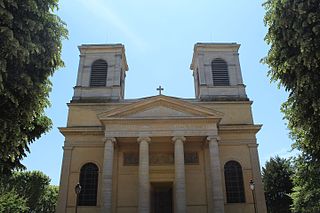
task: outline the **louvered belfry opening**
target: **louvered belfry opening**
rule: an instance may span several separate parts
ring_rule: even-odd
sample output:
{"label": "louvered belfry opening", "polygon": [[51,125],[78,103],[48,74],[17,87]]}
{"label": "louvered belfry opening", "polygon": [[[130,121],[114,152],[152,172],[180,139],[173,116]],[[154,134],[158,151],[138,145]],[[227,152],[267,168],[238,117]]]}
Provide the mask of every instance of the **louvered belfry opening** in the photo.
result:
{"label": "louvered belfry opening", "polygon": [[217,58],[212,61],[212,71],[213,85],[216,86],[229,86],[229,82],[228,67],[227,63],[222,59],[221,58]]}
{"label": "louvered belfry opening", "polygon": [[90,85],[91,86],[97,87],[102,86],[106,86],[106,82],[108,70],[108,65],[106,61],[104,60],[100,59],[95,61],[94,61],[91,68]]}

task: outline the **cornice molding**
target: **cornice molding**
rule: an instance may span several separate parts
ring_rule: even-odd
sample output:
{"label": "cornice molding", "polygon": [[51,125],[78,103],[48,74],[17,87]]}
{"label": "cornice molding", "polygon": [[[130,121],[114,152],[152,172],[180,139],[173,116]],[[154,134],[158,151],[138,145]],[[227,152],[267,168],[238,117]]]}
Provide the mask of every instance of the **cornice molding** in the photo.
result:
{"label": "cornice molding", "polygon": [[131,124],[129,125],[138,124],[136,125],[142,124],[151,123],[153,124],[166,122],[172,124],[172,123],[187,124],[185,123],[192,124],[204,124],[202,123],[210,124],[217,123],[221,120],[220,119],[215,117],[164,117],[160,118],[158,117],[152,118],[153,117],[149,118],[110,118],[103,120],[102,124]]}
{"label": "cornice molding", "polygon": [[262,125],[260,124],[257,125],[253,124],[243,124],[225,125],[221,125],[221,123],[218,127],[219,132],[238,132],[245,133],[249,132],[252,133],[256,133],[261,129]]}
{"label": "cornice molding", "polygon": [[58,128],[61,133],[65,136],[70,135],[103,135],[104,137],[104,128],[101,126],[94,126],[96,127],[88,126],[83,126],[81,127],[62,127]]}

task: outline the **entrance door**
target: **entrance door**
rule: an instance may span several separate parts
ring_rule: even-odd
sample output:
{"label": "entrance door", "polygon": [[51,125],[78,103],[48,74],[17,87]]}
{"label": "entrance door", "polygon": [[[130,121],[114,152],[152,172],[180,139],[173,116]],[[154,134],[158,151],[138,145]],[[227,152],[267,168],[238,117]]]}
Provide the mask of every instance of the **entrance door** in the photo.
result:
{"label": "entrance door", "polygon": [[152,213],[172,213],[172,203],[173,205],[172,198],[172,183],[155,183],[153,184],[152,185],[152,189],[151,196],[152,200],[151,201],[151,205]]}

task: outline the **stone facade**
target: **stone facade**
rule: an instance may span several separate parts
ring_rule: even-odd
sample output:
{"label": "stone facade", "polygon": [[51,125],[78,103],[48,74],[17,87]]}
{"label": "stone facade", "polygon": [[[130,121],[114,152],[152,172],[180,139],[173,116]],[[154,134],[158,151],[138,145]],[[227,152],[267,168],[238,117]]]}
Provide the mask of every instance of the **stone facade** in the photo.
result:
{"label": "stone facade", "polygon": [[[254,206],[258,213],[265,213],[266,209],[257,150],[256,134],[262,126],[254,124],[251,111],[251,102],[247,98],[242,80],[238,55],[239,44],[223,44],[201,43],[196,45],[191,67],[194,72],[196,99],[183,99],[161,95],[133,100],[124,99],[124,83],[125,73],[128,69],[123,45],[82,45],[77,83],[72,101],[68,104],[69,108],[67,127],[60,128],[61,133],[65,136],[64,153],[61,174],[59,197],[57,209],[58,213],[75,212],[76,198],[74,187],[80,180],[83,164],[92,163],[98,167],[98,179],[95,205],[81,205],[77,207],[79,213],[89,212],[122,213],[157,213],[161,207],[163,212],[187,213],[254,213]],[[225,166],[228,161],[237,161],[241,166],[244,201],[229,203],[227,197]],[[91,88],[88,82],[90,74],[90,63],[101,58],[105,59],[110,67],[105,87]],[[229,66],[230,86],[217,86],[213,85],[208,64],[216,57],[222,58]],[[255,203],[249,185],[250,178],[255,181]],[[166,207],[161,206],[161,202],[165,202]]]}

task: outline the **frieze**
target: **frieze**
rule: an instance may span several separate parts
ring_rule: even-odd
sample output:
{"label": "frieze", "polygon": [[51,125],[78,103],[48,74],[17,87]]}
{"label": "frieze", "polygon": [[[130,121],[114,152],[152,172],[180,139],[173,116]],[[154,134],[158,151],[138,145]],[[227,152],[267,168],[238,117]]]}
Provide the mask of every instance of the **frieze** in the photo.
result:
{"label": "frieze", "polygon": [[[117,119],[107,119],[102,122],[105,123],[103,124],[112,126],[117,125],[121,125],[128,124],[127,126],[143,124],[149,123],[147,124],[163,124],[164,122],[162,119],[156,118],[145,118],[147,119],[141,118],[131,118],[123,119],[119,118]],[[173,117],[169,119],[165,119],[165,124],[188,124],[192,126],[195,125],[211,124],[215,124],[217,123],[213,121],[217,121],[219,120],[213,117],[195,117],[185,118]]]}
{"label": "frieze", "polygon": [[[158,153],[150,153],[149,158],[149,163],[151,166],[164,165],[173,165],[174,163],[174,153],[162,152]],[[123,153],[123,165],[126,166],[138,166],[139,164],[139,153],[137,152],[125,152],[127,153]],[[188,152],[184,153],[184,160],[186,165],[195,165],[199,164],[199,157],[197,152]]]}
{"label": "frieze", "polygon": [[215,123],[206,123],[208,124],[202,123],[186,123],[180,122],[182,123],[176,123],[172,124],[163,122],[159,123],[153,122],[151,125],[145,122],[140,124],[136,123],[137,124],[129,124],[125,122],[123,123],[114,123],[111,125],[106,125],[106,130],[117,130],[121,129],[123,131],[131,130],[135,130],[137,131],[142,129],[140,128],[150,130],[150,129],[155,130],[168,130],[166,129],[175,130],[186,130],[184,129],[193,130],[215,129],[216,129]]}
{"label": "frieze", "polygon": [[157,130],[159,131],[153,130],[143,130],[139,132],[135,131],[131,131],[127,130],[128,131],[110,131],[106,132],[110,135],[112,135],[115,137],[138,137],[142,134],[149,135],[153,137],[163,137],[179,135],[190,136],[195,136],[197,137],[202,136],[204,137],[213,133],[214,133],[218,132],[214,130],[203,130],[205,131],[197,130]]}

